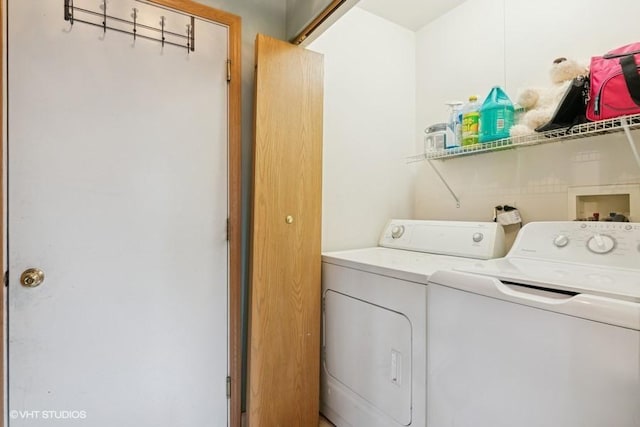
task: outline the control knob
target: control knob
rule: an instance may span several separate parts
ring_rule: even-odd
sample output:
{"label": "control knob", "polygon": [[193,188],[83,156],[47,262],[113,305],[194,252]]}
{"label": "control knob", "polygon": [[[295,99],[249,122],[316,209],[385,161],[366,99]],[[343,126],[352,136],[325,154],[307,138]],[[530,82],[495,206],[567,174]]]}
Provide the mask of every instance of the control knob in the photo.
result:
{"label": "control knob", "polygon": [[484,237],[483,233],[477,232],[473,234],[472,238],[475,243],[478,243],[482,241]]}
{"label": "control knob", "polygon": [[403,225],[396,225],[392,227],[391,231],[391,235],[393,239],[397,239],[401,237],[404,234],[405,228]]}
{"label": "control knob", "polygon": [[553,241],[553,243],[556,247],[561,248],[567,246],[569,242],[569,240],[568,236],[564,235],[560,235],[556,236]]}
{"label": "control knob", "polygon": [[614,249],[616,242],[611,236],[599,234],[594,234],[587,242],[587,248],[592,252],[598,254],[604,254],[608,253]]}

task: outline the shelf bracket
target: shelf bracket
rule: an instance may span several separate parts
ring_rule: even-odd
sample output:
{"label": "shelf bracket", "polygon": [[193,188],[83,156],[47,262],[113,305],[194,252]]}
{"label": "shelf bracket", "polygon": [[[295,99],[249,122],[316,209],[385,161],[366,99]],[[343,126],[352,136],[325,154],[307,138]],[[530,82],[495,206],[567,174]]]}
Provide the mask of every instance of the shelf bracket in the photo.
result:
{"label": "shelf bracket", "polygon": [[447,189],[453,198],[456,202],[456,207],[460,209],[460,200],[437,168],[436,168],[431,159],[427,159],[428,163],[439,178]]}
{"label": "shelf bracket", "polygon": [[621,117],[620,120],[621,125],[624,131],[628,141],[637,163],[640,168],[640,155],[636,146],[635,142],[631,133],[629,124],[626,117]]}

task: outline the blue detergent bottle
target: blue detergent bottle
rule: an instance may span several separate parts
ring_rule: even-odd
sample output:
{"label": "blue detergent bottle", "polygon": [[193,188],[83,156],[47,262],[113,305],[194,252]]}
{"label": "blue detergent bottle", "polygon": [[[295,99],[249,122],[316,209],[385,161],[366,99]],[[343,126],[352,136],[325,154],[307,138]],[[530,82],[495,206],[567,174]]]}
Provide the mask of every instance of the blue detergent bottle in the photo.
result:
{"label": "blue detergent bottle", "polygon": [[505,92],[497,86],[492,88],[489,94],[483,103],[480,109],[479,143],[485,143],[509,137],[509,131],[514,122],[514,107],[511,101]]}

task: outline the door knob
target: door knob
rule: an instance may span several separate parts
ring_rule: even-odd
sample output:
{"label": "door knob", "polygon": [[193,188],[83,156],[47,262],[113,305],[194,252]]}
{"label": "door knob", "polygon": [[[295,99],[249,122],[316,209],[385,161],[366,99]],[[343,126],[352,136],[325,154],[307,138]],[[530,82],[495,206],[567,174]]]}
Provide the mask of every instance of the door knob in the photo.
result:
{"label": "door knob", "polygon": [[29,268],[22,273],[20,278],[20,282],[23,286],[32,288],[40,285],[44,280],[45,276],[43,271],[39,269],[35,268]]}

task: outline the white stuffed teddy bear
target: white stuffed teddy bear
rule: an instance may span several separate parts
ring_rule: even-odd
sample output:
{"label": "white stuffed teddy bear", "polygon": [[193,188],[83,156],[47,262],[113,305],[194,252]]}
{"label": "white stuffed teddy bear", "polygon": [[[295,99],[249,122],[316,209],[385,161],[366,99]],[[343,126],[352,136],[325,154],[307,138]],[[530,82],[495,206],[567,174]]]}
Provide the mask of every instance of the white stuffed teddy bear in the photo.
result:
{"label": "white stuffed teddy bear", "polygon": [[564,58],[558,58],[554,60],[550,73],[550,78],[554,86],[545,88],[529,88],[522,91],[519,96],[518,102],[526,111],[519,120],[517,124],[512,127],[509,134],[513,137],[529,135],[535,133],[535,129],[545,124],[552,118],[555,111],[572,81],[575,77],[588,75],[588,68],[572,60]]}

